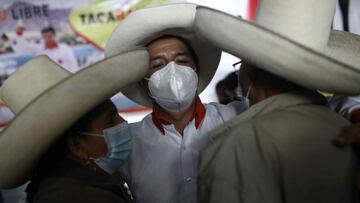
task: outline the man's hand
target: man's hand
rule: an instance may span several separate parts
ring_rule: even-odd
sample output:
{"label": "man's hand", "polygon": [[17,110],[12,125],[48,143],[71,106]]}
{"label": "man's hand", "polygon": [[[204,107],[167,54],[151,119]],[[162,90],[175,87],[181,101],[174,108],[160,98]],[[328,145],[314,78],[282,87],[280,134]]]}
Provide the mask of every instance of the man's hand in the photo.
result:
{"label": "man's hand", "polygon": [[343,129],[341,132],[339,136],[334,139],[333,142],[336,146],[343,146],[352,144],[356,144],[360,146],[360,123],[356,123],[352,125]]}
{"label": "man's hand", "polygon": [[[355,144],[355,146],[354,146],[357,153],[357,158],[360,159],[359,155],[360,141],[360,123],[356,123],[352,125],[343,129],[338,137],[333,140],[333,143],[337,146],[345,146],[353,144]],[[357,171],[356,180],[357,186],[357,190],[360,191],[360,171],[358,168]]]}

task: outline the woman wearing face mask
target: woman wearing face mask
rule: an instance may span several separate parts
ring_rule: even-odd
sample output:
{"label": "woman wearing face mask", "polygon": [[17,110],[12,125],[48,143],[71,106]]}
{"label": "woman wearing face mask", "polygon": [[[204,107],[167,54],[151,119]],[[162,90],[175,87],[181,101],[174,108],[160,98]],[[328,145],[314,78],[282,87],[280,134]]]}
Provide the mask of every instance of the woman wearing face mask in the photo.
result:
{"label": "woman wearing face mask", "polygon": [[[130,130],[128,124],[117,114],[117,110],[110,100],[105,100],[120,91],[121,88],[141,79],[145,76],[148,57],[146,50],[136,50],[108,58],[74,74],[58,66],[46,56],[40,56],[29,61],[7,79],[0,90],[1,98],[16,116],[0,135],[0,189],[7,189],[16,187],[30,180],[27,190],[29,202],[41,203],[45,202],[108,203],[131,202],[121,177],[115,174],[130,152],[132,143]],[[129,70],[118,68],[126,65]],[[107,83],[110,79],[114,83]]]}
{"label": "woman wearing face mask", "polygon": [[117,110],[110,100],[106,100],[88,113],[82,118],[72,127],[64,133],[60,139],[55,143],[41,159],[38,164],[27,190],[28,195],[27,199],[29,203],[56,202],[132,202],[124,186],[124,181],[119,177],[110,176],[121,166],[123,159],[130,153],[131,147],[131,138],[130,130],[127,123],[118,115]]}
{"label": "woman wearing face mask", "polygon": [[[139,83],[128,87],[122,91],[127,96],[138,103],[151,107],[154,111],[138,123],[132,124],[133,140],[133,151],[121,170],[128,183],[136,202],[156,203],[197,202],[197,182],[198,160],[199,152],[211,141],[207,133],[236,115],[236,108],[215,103],[203,104],[198,95],[203,91],[214,75],[220,59],[221,51],[197,38],[191,29],[196,6],[192,4],[175,4],[143,9],[133,12],[113,33],[105,50],[105,54],[112,55],[126,50],[135,46],[146,46],[149,53],[150,61],[146,77]],[[149,21],[157,24],[144,23]],[[176,28],[176,32],[170,31]]]}

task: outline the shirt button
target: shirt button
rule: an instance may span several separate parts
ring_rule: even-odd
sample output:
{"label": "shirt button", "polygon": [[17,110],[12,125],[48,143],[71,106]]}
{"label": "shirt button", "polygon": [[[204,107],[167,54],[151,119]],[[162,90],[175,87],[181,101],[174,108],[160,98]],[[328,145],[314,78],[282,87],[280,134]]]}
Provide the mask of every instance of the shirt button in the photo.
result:
{"label": "shirt button", "polygon": [[187,182],[191,182],[192,178],[191,180],[191,177],[187,177],[186,180]]}

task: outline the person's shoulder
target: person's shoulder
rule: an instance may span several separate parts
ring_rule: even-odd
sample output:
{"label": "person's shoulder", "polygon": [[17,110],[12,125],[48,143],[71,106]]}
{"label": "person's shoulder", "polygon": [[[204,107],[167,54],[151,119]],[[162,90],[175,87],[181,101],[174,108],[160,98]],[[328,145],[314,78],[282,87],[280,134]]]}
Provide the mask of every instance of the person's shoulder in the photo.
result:
{"label": "person's shoulder", "polygon": [[[246,149],[249,151],[254,151],[253,146],[260,145],[271,145],[274,141],[270,131],[272,130],[267,130],[269,123],[271,128],[271,122],[278,122],[273,120],[274,117],[279,118],[276,116],[272,117],[268,116],[264,117],[260,116],[249,118],[246,117],[246,115],[239,115],[231,120],[226,122],[222,125],[211,132],[210,133],[211,144],[204,150],[204,154],[212,154],[219,150],[225,150]],[[281,123],[278,123],[280,125],[274,124],[280,127]]]}
{"label": "person's shoulder", "polygon": [[[290,134],[294,135],[295,134],[304,137],[307,131],[310,137],[315,131],[319,134],[333,134],[343,127],[349,124],[349,121],[325,107],[320,105],[303,105],[286,108],[280,108],[265,114],[257,115],[250,118],[246,118],[245,114],[240,115],[231,120],[226,122],[222,125],[211,132],[210,137],[215,142],[223,143],[226,139],[229,144],[233,142],[244,143],[255,141],[254,139],[260,140],[265,142],[282,137],[286,138],[286,135]],[[328,133],[322,133],[326,131]]]}
{"label": "person's shoulder", "polygon": [[149,141],[154,139],[158,136],[152,136],[155,134],[160,133],[160,132],[157,128],[153,122],[152,118],[152,114],[151,113],[146,116],[140,121],[133,123],[130,124],[130,127],[134,137],[137,139],[135,140],[140,140],[144,141],[145,140]]}
{"label": "person's shoulder", "polygon": [[237,105],[240,103],[236,102],[233,102],[227,105],[220,104],[215,102],[210,102],[212,103],[204,104],[206,111],[211,113],[218,114],[224,121],[224,122],[229,120],[233,118],[240,113],[238,110]]}
{"label": "person's shoulder", "polygon": [[243,122],[238,119],[236,119],[229,123],[229,122],[212,132],[211,136],[212,140],[208,146],[202,150],[200,157],[200,165],[199,169],[200,173],[205,174],[213,173],[220,174],[225,171],[229,171],[228,166],[238,163],[248,163],[250,157],[259,155],[261,147],[258,145],[263,144],[263,141],[258,140],[254,129],[252,120],[247,121]]}
{"label": "person's shoulder", "polygon": [[204,106],[208,108],[208,107],[212,107],[222,109],[227,109],[228,108],[227,105],[222,104],[215,102],[211,102],[209,103],[205,103]]}
{"label": "person's shoulder", "polygon": [[219,140],[231,139],[229,140],[237,139],[245,139],[249,136],[251,137],[254,132],[254,130],[253,126],[254,120],[243,121],[241,115],[225,123],[211,132],[211,137],[214,141]]}
{"label": "person's shoulder", "polygon": [[90,203],[101,202],[108,203],[123,202],[127,202],[120,195],[100,187],[95,187],[87,184],[81,181],[70,178],[62,177],[54,177],[54,180],[51,179],[47,182],[43,183],[42,188],[36,195],[34,199],[34,203],[46,203],[50,202],[55,203],[61,203],[65,202],[70,203],[86,202]]}
{"label": "person's shoulder", "polygon": [[65,50],[72,50],[71,46],[70,46],[65,43],[60,42],[58,45],[60,49]]}
{"label": "person's shoulder", "polygon": [[308,105],[301,105],[293,106],[286,108],[281,108],[264,115],[258,117],[258,121],[257,125],[271,125],[275,126],[277,125],[280,127],[288,124],[293,127],[296,127],[290,124],[294,124],[298,126],[305,125],[318,125],[322,124],[327,125],[343,126],[348,124],[350,122],[340,115],[332,111],[328,108],[326,106],[314,104],[310,104]]}
{"label": "person's shoulder", "polygon": [[130,123],[130,125],[131,129],[136,130],[137,130],[145,126],[151,125],[152,123],[152,113],[151,113],[147,115],[141,120],[133,123]]}

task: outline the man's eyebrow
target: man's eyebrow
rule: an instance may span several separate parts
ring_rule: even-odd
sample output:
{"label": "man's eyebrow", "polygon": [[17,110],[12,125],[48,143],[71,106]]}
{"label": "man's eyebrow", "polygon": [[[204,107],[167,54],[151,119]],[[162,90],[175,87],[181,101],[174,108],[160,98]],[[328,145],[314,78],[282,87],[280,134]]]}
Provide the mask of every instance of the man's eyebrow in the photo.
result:
{"label": "man's eyebrow", "polygon": [[155,55],[155,56],[150,58],[150,61],[158,59],[161,59],[166,56],[166,54],[162,52],[159,53]]}
{"label": "man's eyebrow", "polygon": [[186,56],[190,56],[190,54],[188,52],[184,51],[182,52],[180,52],[176,53],[176,56],[181,56],[182,55]]}
{"label": "man's eyebrow", "polygon": [[159,54],[154,57],[150,58],[151,62],[153,60],[161,59],[166,55],[164,54]]}
{"label": "man's eyebrow", "polygon": [[[157,60],[157,59],[161,59],[167,55],[163,53],[159,53],[159,54],[151,58],[150,57],[150,61]],[[181,55],[186,56],[191,56],[189,55],[191,54],[186,51],[181,51],[179,52],[178,52],[174,55],[177,56],[183,56]]]}

